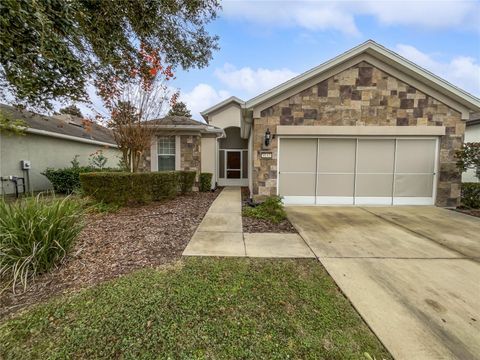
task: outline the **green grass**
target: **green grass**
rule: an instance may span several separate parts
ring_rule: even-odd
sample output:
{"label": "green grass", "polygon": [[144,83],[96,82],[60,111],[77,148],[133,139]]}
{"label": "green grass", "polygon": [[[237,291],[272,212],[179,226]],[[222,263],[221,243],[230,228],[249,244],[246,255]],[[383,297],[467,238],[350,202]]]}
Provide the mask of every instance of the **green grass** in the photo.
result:
{"label": "green grass", "polygon": [[190,258],[166,270],[143,270],[68,297],[63,297],[31,309],[0,325],[0,358],[9,359],[44,358],[59,359],[68,358],[181,359],[363,359],[365,351],[378,359],[391,358],[316,260],[283,260]]}

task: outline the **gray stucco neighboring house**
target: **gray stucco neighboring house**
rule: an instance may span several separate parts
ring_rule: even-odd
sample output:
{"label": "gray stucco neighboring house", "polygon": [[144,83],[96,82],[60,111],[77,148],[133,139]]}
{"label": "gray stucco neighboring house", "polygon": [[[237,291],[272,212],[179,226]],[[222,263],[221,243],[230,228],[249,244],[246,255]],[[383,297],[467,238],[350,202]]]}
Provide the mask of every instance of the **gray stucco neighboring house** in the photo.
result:
{"label": "gray stucco neighboring house", "polygon": [[[465,142],[480,142],[480,112],[474,113],[466,123],[465,138]],[[478,182],[480,181],[476,175],[476,172],[480,173],[480,169],[476,170],[474,169],[470,169],[462,174],[462,182]]]}
{"label": "gray stucco neighboring house", "polygon": [[[106,166],[117,167],[121,155],[110,130],[90,121],[69,115],[63,115],[45,116],[6,105],[0,105],[0,112],[12,120],[23,120],[27,127],[24,135],[16,135],[5,132],[0,132],[0,185],[2,194],[12,194],[15,190],[13,182],[9,180],[11,176],[29,178],[31,190],[36,191],[43,191],[51,188],[51,184],[41,173],[47,168],[61,168],[71,166],[71,162],[76,155],[80,165],[88,165],[90,155],[101,149],[108,160]],[[21,160],[29,161],[32,169],[26,170],[22,169]]]}

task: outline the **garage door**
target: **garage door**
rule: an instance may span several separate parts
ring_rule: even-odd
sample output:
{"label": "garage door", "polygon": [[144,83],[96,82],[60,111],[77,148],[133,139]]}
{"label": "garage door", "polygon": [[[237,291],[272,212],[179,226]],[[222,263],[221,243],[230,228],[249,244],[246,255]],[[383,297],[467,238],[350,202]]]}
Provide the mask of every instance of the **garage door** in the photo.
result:
{"label": "garage door", "polygon": [[401,139],[353,138],[281,138],[279,153],[279,195],[283,196],[286,204],[328,204],[387,205],[406,204],[430,205],[434,203],[434,192],[436,149],[436,138]]}

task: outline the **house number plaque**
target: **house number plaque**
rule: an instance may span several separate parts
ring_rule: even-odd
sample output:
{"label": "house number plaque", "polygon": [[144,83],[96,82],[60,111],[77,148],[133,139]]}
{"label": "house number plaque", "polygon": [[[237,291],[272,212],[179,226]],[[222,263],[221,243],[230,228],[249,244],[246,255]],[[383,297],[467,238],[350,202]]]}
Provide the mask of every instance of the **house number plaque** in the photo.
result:
{"label": "house number plaque", "polygon": [[272,152],[261,152],[261,158],[264,159],[272,159]]}

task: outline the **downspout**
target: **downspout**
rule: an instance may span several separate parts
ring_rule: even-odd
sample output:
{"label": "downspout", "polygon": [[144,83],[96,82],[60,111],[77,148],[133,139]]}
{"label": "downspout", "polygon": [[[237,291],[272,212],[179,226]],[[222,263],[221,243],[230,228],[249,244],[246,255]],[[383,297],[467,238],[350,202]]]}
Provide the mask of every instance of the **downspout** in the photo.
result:
{"label": "downspout", "polygon": [[253,139],[252,131],[253,119],[253,111],[249,109],[243,109],[243,124],[244,124],[243,128],[244,136],[247,137],[248,135],[248,184],[250,196],[249,196],[252,200],[253,196]]}

